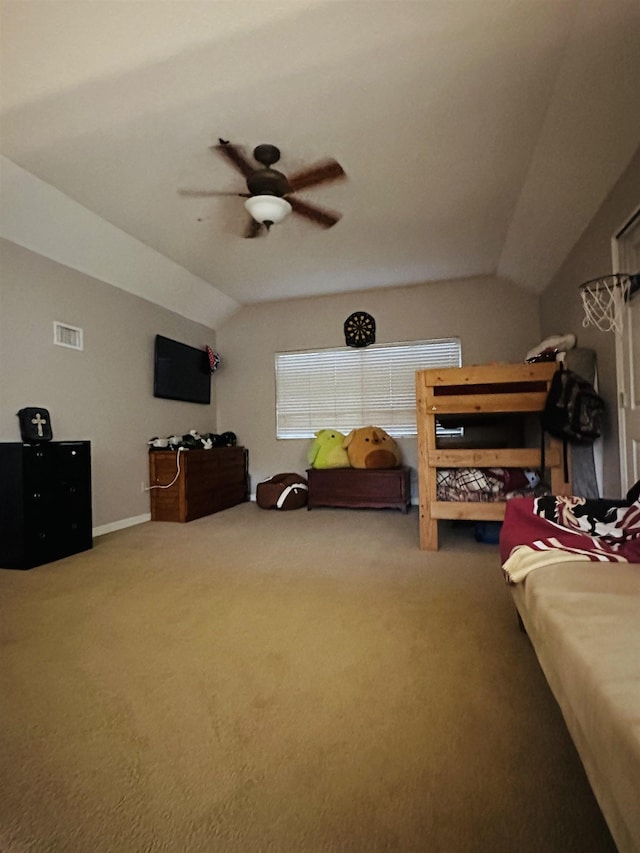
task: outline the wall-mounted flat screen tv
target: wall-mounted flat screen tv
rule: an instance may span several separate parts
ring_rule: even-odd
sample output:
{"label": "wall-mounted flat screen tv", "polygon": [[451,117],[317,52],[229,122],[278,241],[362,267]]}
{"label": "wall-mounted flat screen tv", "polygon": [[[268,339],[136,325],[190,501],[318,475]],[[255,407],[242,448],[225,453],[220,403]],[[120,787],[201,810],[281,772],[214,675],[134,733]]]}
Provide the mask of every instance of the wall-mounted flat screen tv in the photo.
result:
{"label": "wall-mounted flat screen tv", "polygon": [[154,396],[156,397],[205,404],[209,404],[211,397],[211,372],[206,352],[196,348],[160,335],[156,335],[154,361]]}

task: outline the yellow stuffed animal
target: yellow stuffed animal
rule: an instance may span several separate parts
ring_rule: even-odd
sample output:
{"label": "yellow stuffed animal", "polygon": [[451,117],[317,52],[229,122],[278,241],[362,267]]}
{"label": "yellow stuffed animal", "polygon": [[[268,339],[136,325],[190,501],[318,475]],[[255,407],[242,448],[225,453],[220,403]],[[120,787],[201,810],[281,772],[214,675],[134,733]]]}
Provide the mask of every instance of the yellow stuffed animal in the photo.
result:
{"label": "yellow stuffed animal", "polygon": [[355,468],[392,468],[401,465],[401,452],[396,442],[386,431],[378,427],[369,426],[352,430],[345,439],[342,446],[346,449],[350,465]]}
{"label": "yellow stuffed animal", "polygon": [[350,467],[347,451],[343,448],[344,434],[336,430],[324,429],[315,433],[315,437],[308,451],[307,460],[315,469],[325,469]]}

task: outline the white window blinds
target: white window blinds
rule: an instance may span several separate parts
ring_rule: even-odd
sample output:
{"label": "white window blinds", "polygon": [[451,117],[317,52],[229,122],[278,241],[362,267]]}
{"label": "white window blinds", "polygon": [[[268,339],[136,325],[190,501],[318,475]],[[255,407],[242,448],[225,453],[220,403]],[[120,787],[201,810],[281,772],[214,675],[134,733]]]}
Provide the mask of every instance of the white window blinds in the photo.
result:
{"label": "white window blinds", "polygon": [[458,338],[434,340],[370,346],[365,349],[344,348],[297,352],[277,353],[275,357],[277,438],[311,438],[318,429],[333,428],[347,433],[352,429],[368,425],[380,426],[394,436],[416,435],[415,370],[446,366],[461,366],[461,346]]}

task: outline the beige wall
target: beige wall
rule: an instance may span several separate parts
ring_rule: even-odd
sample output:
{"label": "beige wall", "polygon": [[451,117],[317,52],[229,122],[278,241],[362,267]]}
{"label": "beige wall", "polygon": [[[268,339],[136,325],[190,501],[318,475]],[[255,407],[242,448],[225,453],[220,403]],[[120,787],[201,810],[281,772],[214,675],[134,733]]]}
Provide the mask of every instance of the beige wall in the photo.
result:
{"label": "beige wall", "polygon": [[[50,409],[55,439],[88,439],[92,440],[94,525],[100,527],[143,515],[149,511],[148,495],[141,492],[141,483],[148,480],[146,443],[149,437],[177,432],[233,430],[249,449],[252,487],[270,474],[288,470],[302,472],[306,467],[307,440],[275,440],[274,352],[343,346],[343,321],[353,310],[367,310],[376,318],[378,343],[448,336],[461,337],[464,364],[522,360],[526,352],[546,335],[574,331],[581,346],[594,348],[598,354],[601,388],[610,408],[606,435],[604,494],[619,494],[619,468],[615,406],[615,349],[612,335],[581,327],[582,313],[577,284],[611,268],[611,237],[640,201],[640,157],[638,153],[541,298],[493,277],[253,305],[242,308],[216,332],[147,301],[1,239],[0,262],[3,272],[0,296],[0,441],[19,441],[17,409],[33,404]],[[152,394],[153,338],[157,332],[196,346],[217,344],[224,365],[212,380],[212,403],[209,407],[155,399]],[[82,354],[52,345],[53,319],[83,327],[86,346]],[[416,440],[401,439],[406,462],[416,468]]]}
{"label": "beige wall", "polygon": [[607,405],[607,419],[603,441],[604,464],[603,495],[611,497],[620,495],[620,470],[618,444],[617,393],[614,333],[600,331],[592,327],[582,327],[583,311],[578,288],[582,282],[612,271],[611,239],[640,204],[640,148],[627,169],[609,195],[540,299],[542,333],[544,337],[554,334],[573,332],[577,337],[579,346],[593,349],[597,352],[599,386]]}
{"label": "beige wall", "polygon": [[[141,489],[142,481],[148,482],[147,440],[153,436],[188,432],[191,428],[208,433],[216,430],[215,377],[212,383],[212,403],[208,406],[153,398],[153,346],[156,333],[196,346],[215,345],[215,332],[140,298],[8,242],[0,240],[0,265],[3,271],[0,292],[0,441],[21,441],[17,413],[24,406],[42,406],[50,411],[54,440],[89,439],[92,443],[93,505],[94,528],[149,513],[149,497]],[[79,352],[53,345],[53,320],[78,326],[84,329],[84,350]]]}
{"label": "beige wall", "polygon": [[[309,440],[275,440],[275,421],[274,356],[276,352],[344,346],[343,322],[355,310],[366,310],[376,318],[378,343],[456,336],[461,338],[464,365],[496,361],[522,361],[526,352],[540,340],[537,297],[491,276],[457,282],[437,283],[352,294],[258,304],[244,307],[218,329],[218,343],[224,366],[217,375],[219,431],[233,430],[248,449],[253,493],[258,482],[272,474],[288,471],[305,472]],[[406,462],[415,469],[417,456],[415,438],[400,440]],[[318,424],[319,428],[333,424]]]}

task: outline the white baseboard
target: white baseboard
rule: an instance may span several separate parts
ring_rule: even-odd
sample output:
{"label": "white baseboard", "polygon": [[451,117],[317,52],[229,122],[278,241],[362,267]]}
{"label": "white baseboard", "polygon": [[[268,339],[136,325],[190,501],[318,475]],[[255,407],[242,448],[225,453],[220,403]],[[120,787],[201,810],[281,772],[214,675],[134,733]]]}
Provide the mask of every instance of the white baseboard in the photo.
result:
{"label": "white baseboard", "polygon": [[151,520],[151,513],[146,513],[141,515],[124,519],[94,528],[92,532],[94,537],[97,537],[112,532],[149,521]]}

